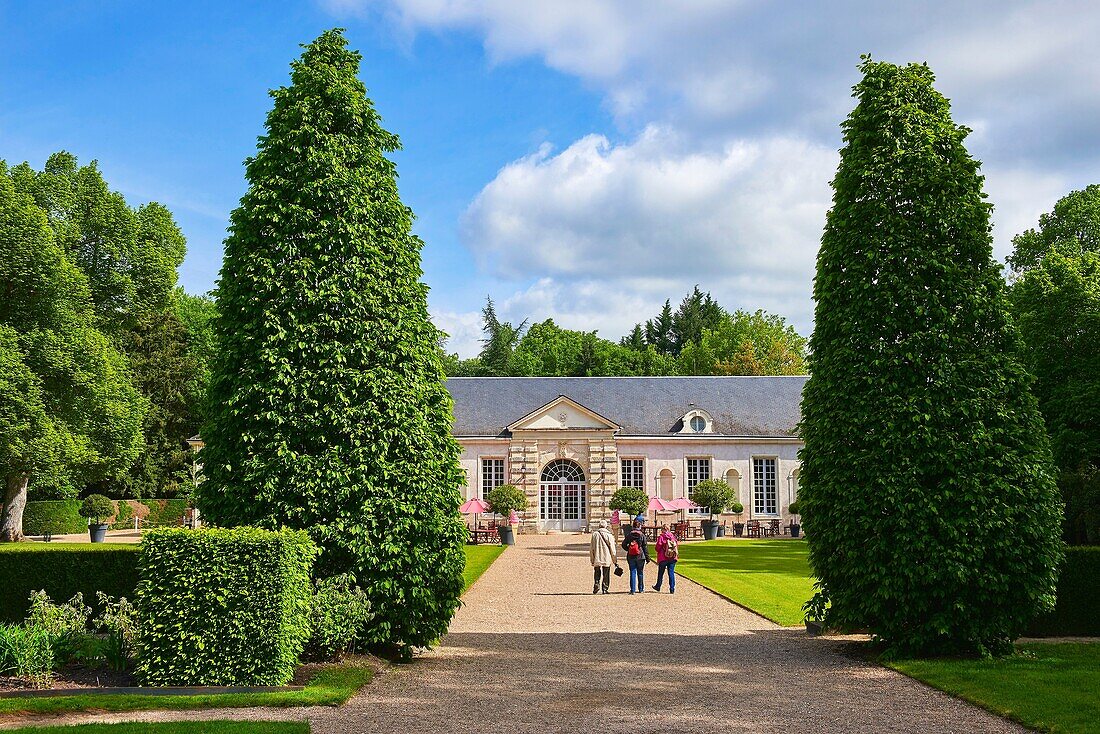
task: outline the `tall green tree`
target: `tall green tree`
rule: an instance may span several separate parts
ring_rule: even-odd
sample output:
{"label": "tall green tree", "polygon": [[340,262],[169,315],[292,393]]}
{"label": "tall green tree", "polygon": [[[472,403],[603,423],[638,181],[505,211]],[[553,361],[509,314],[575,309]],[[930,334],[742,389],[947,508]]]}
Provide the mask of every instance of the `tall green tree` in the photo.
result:
{"label": "tall green tree", "polygon": [[713,328],[705,329],[699,342],[687,343],[677,359],[677,372],[684,375],[800,375],[806,373],[806,340],[783,317],[760,310],[752,313],[739,310],[731,314],[724,313]]}
{"label": "tall green tree", "polygon": [[810,344],[810,376],[803,397],[800,505],[819,591],[811,607],[842,627],[868,628],[895,653],[1006,651],[1034,616],[1052,607],[1062,543],[1054,532],[1061,515],[1047,438],[1022,360],[1020,340],[1009,318],[1000,267],[993,261],[989,217],[978,164],[963,146],[968,130],[952,121],[948,101],[933,88],[934,76],[926,65],[897,66],[865,59],[861,66],[864,77],[854,88],[858,104],[843,125],[844,145],[817,265],[815,329]]}
{"label": "tall green tree", "polygon": [[526,320],[517,326],[510,323],[500,321],[496,313],[495,306],[491,298],[487,298],[483,312],[483,329],[486,337],[482,340],[484,346],[478,357],[478,362],[484,376],[506,376],[511,374],[510,363],[516,348],[522,338],[527,325]]}
{"label": "tall green tree", "polygon": [[670,300],[666,300],[660,313],[653,319],[647,320],[644,327],[646,343],[662,355],[676,356],[676,344],[674,332],[673,315]]}
{"label": "tall green tree", "polygon": [[0,163],[0,372],[0,433],[0,474],[4,479],[4,507],[0,522],[0,542],[22,540],[22,516],[30,484],[44,472],[92,483],[121,473],[135,458],[141,445],[141,426],[147,402],[132,387],[126,360],[96,327],[88,280],[59,247],[45,211],[30,195],[17,189],[6,166]]}
{"label": "tall green tree", "polygon": [[709,292],[705,293],[696,285],[691,293],[686,295],[677,311],[672,316],[672,347],[674,354],[678,355],[687,345],[700,343],[705,330],[717,328],[724,317],[726,313]]}
{"label": "tall green tree", "polygon": [[273,91],[274,104],[256,155],[246,163],[249,188],[233,214],[217,293],[216,342],[203,456],[205,481],[199,487],[200,507],[214,523],[306,528],[323,549],[318,568],[322,574],[351,573],[370,597],[375,615],[367,634],[373,643],[408,648],[431,645],[447,629],[463,588],[465,529],[457,511],[464,477],[458,462],[459,447],[451,436],[452,403],[443,382],[437,331],[430,321],[420,262],[421,241],[411,233],[413,214],[399,198],[394,164],[386,155],[398,149],[398,138],[382,128],[380,118],[357,75],[361,56],[347,49],[341,30],[327,30],[292,64],[291,85]]}
{"label": "tall green tree", "polygon": [[1072,255],[1087,252],[1100,253],[1100,185],[1094,184],[1080,190],[1071,192],[1056,203],[1052,212],[1041,215],[1038,228],[1029,229],[1013,237],[1013,253],[1007,260],[1015,273],[1021,273],[1037,266],[1045,255],[1056,250],[1065,255]]}

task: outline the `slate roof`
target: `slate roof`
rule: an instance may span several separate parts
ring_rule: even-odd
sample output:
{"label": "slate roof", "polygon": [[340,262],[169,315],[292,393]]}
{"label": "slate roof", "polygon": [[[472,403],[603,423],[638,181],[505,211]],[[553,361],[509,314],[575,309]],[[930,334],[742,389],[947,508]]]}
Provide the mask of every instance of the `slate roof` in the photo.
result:
{"label": "slate roof", "polygon": [[681,418],[692,408],[704,409],[714,420],[713,433],[718,435],[756,437],[791,437],[800,418],[801,391],[808,378],[804,376],[746,377],[514,377],[450,378],[445,383],[455,402],[453,434],[457,436],[506,436],[508,425],[563,395],[622,426],[619,435],[666,436],[679,431]]}

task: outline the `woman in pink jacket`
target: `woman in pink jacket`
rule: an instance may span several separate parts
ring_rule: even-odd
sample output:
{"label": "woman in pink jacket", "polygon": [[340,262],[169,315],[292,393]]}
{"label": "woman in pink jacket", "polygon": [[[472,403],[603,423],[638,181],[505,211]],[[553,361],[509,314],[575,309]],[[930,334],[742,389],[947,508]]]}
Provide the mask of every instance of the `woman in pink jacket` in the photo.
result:
{"label": "woman in pink jacket", "polygon": [[670,593],[675,593],[675,565],[678,559],[678,545],[675,535],[669,531],[667,524],[662,524],[660,533],[657,539],[656,544],[658,567],[658,574],[656,584],[653,588],[657,592],[661,591],[662,580],[667,569]]}

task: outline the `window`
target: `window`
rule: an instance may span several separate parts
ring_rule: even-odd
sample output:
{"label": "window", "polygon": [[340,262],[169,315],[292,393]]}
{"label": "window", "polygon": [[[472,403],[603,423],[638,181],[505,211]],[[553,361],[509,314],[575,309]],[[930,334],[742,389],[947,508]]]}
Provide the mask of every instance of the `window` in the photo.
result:
{"label": "window", "polygon": [[703,432],[706,427],[706,420],[702,416],[696,415],[690,419],[690,426],[693,432]]}
{"label": "window", "polygon": [[501,458],[483,458],[481,461],[482,466],[481,479],[481,498],[484,499],[492,489],[505,483],[505,460]]}
{"label": "window", "polygon": [[753,458],[753,513],[761,515],[778,515],[777,478],[777,460],[773,458]]}
{"label": "window", "polygon": [[711,462],[710,458],[687,458],[687,477],[686,486],[689,498],[696,484],[701,481],[709,479],[711,475]]}
{"label": "window", "polygon": [[638,458],[625,458],[621,460],[621,476],[620,487],[628,487],[645,488],[644,477],[644,459]]}

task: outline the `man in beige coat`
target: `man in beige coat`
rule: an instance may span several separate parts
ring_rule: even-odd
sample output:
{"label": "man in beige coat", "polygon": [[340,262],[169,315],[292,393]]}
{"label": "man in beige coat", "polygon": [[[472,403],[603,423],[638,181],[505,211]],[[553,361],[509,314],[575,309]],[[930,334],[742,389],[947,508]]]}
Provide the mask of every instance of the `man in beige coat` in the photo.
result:
{"label": "man in beige coat", "polygon": [[593,568],[594,585],[592,593],[597,594],[602,590],[603,595],[609,593],[610,567],[614,564],[617,568],[617,548],[612,533],[608,530],[606,520],[600,520],[596,531],[592,533],[590,544],[590,561]]}

